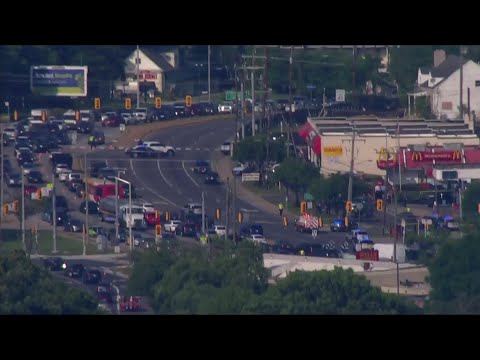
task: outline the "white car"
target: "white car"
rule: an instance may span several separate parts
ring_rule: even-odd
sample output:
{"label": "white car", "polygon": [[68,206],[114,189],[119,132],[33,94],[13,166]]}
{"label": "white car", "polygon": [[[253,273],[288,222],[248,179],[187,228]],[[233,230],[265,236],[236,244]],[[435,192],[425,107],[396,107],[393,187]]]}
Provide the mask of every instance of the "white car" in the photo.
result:
{"label": "white car", "polygon": [[138,122],[137,118],[132,115],[134,114],[128,113],[121,113],[121,117],[124,121],[126,125],[137,124],[138,124]]}
{"label": "white car", "polygon": [[214,225],[212,229],[216,234],[216,235],[221,237],[226,235],[226,226],[224,225]]}
{"label": "white car", "polygon": [[72,170],[68,169],[64,170],[62,170],[62,171],[58,173],[59,180],[60,182],[64,182],[67,181],[67,180],[72,173]]}
{"label": "white car", "polygon": [[158,152],[162,154],[162,155],[173,156],[175,155],[175,150],[172,146],[168,146],[155,141],[144,141],[143,144],[144,145],[152,149],[153,150]]}
{"label": "white car", "polygon": [[65,172],[71,172],[70,168],[65,164],[57,164],[55,168],[55,174],[58,176],[60,173]]}
{"label": "white car", "polygon": [[232,173],[234,176],[238,176],[242,175],[242,173],[248,169],[248,166],[244,164],[239,164],[234,168],[232,169]]}
{"label": "white car", "polygon": [[164,224],[164,227],[165,231],[171,232],[175,232],[176,228],[181,224],[181,221],[179,220],[170,220]]}
{"label": "white car", "polygon": [[227,141],[221,145],[220,150],[223,154],[228,155],[230,154],[231,150],[231,143]]}
{"label": "white car", "polygon": [[155,209],[153,204],[146,202],[142,202],[144,203],[141,203],[142,208],[145,213],[150,213],[155,212]]}
{"label": "white car", "polygon": [[232,105],[227,103],[223,103],[223,104],[218,105],[218,112],[221,113],[232,113],[233,111],[233,107]]}
{"label": "white car", "polygon": [[248,235],[245,239],[251,241],[256,242],[254,243],[259,243],[266,244],[266,240],[264,236],[259,234],[250,234],[252,235]]}
{"label": "white car", "polygon": [[78,181],[82,179],[82,175],[79,173],[72,173],[74,172],[69,173],[67,172],[68,175],[66,180],[69,182],[74,181]]}

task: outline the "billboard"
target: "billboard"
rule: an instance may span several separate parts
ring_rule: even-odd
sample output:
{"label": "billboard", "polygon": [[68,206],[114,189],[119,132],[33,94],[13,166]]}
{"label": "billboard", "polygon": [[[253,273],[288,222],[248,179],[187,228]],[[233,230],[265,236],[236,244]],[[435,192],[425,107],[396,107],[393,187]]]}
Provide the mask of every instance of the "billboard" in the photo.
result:
{"label": "billboard", "polygon": [[68,96],[72,97],[87,96],[87,82],[88,66],[32,66],[31,71],[30,82],[32,93],[36,95],[53,96]]}

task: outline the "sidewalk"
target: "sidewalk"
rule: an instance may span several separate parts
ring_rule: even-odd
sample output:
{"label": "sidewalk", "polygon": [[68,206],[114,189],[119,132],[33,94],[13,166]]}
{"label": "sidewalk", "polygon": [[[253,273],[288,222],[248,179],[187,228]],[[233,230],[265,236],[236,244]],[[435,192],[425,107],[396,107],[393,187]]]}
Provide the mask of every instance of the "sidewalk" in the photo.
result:
{"label": "sidewalk", "polygon": [[[261,195],[256,194],[247,189],[241,182],[241,176],[237,180],[236,187],[237,197],[258,209],[273,216],[279,216],[277,204],[268,201]],[[227,179],[233,179],[232,170],[236,163],[229,157],[218,154],[212,162],[212,169],[218,173],[222,181],[226,183]],[[283,214],[288,216],[288,218],[292,220],[300,215],[298,213],[285,209]]]}

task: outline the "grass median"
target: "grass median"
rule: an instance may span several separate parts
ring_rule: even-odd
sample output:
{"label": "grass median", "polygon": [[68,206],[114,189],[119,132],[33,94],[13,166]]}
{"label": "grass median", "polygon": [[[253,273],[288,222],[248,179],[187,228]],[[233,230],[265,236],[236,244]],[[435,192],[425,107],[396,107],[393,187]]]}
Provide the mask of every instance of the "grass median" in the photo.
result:
{"label": "grass median", "polygon": [[[38,253],[40,255],[51,255],[53,250],[53,232],[50,230],[40,230],[37,237],[30,231],[25,231],[25,240],[27,249],[30,249],[32,254]],[[80,235],[76,234],[57,234],[57,250],[59,255],[82,255],[83,251],[83,244]],[[9,252],[18,249],[22,249],[21,230],[3,229],[1,232],[0,252]],[[90,243],[87,244],[87,255],[103,253],[106,252],[99,251],[90,238]],[[107,252],[113,252],[113,249],[107,249]]]}

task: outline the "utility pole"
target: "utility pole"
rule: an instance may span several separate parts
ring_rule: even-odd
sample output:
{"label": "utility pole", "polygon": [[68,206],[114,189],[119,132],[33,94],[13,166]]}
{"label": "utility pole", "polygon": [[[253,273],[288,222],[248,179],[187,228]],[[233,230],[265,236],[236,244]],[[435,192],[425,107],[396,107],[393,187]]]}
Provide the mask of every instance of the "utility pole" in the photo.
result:
{"label": "utility pole", "polygon": [[357,49],[355,44],[353,47],[352,75],[352,105],[355,106],[356,104],[356,60],[356,51]]}
{"label": "utility pole", "polygon": [[291,125],[292,119],[292,92],[293,74],[293,51],[294,47],[292,45],[291,47],[289,61],[289,122]]}
{"label": "utility pole", "polygon": [[136,64],[137,82],[137,110],[140,106],[140,66],[139,49],[139,45],[137,45],[136,58]]}
{"label": "utility pole", "polygon": [[400,143],[400,129],[399,120],[397,117],[397,127],[396,131],[397,143],[397,156],[398,168],[399,188],[400,193],[402,190],[402,176],[400,158],[401,154]]}
{"label": "utility pole", "polygon": [[119,174],[118,173],[116,178],[115,176],[115,233],[116,235],[115,242],[117,242],[119,238],[119,228],[118,209],[118,178]]}
{"label": "utility pole", "polygon": [[211,103],[211,47],[212,46],[208,45],[208,102]]}
{"label": "utility pole", "polygon": [[1,174],[0,183],[0,205],[2,208],[0,212],[0,226],[1,226],[3,219],[3,213],[4,191],[4,154],[3,139],[4,135],[3,130],[3,123],[0,119],[0,149],[1,163],[0,170]]}
{"label": "utility pole", "polygon": [[388,149],[388,132],[386,128],[385,129],[385,142],[386,160],[385,165],[386,163],[385,174],[384,186],[383,197],[383,223],[382,234],[385,235],[386,219],[386,218],[387,196],[386,196],[388,188],[388,172],[390,153]]}
{"label": "utility pole", "polygon": [[228,240],[229,231],[230,207],[230,202],[229,204],[230,198],[229,194],[230,192],[230,187],[229,178],[227,177],[226,196],[226,209],[225,213],[226,225],[225,240]]}
{"label": "utility pole", "polygon": [[[397,193],[395,188],[395,184],[393,184],[394,208],[395,206],[394,217],[394,230],[395,234],[394,241],[393,257],[394,261],[396,263],[396,267],[397,289],[397,295],[399,295],[399,265],[397,259],[397,250],[398,232],[397,228],[398,206],[398,200]],[[395,167],[393,167],[393,180],[395,177]]]}
{"label": "utility pole", "polygon": [[236,226],[237,222],[236,215],[237,217],[236,206],[236,199],[237,195],[236,190],[236,182],[237,180],[235,176],[233,178],[233,221],[233,242],[236,243]]}
{"label": "utility pole", "polygon": [[347,199],[348,201],[352,201],[353,180],[354,166],[354,155],[355,147],[356,129],[354,120],[353,119],[353,124],[352,133],[353,131],[352,138],[351,156],[350,165],[349,179],[348,188],[348,194]]}
{"label": "utility pole", "polygon": [[252,114],[252,137],[256,136],[255,135],[255,54],[256,50],[255,46],[253,46],[252,55],[252,59],[251,80],[251,86]]}
{"label": "utility pole", "polygon": [[[22,209],[22,215],[21,213],[22,222],[21,220],[22,242],[23,250],[26,251],[25,232],[25,176],[23,176],[24,172],[24,169],[22,165],[21,169],[22,179],[22,189],[21,187],[22,195],[22,205],[21,203]],[[3,178],[1,180],[3,183]]]}
{"label": "utility pole", "polygon": [[[87,154],[85,151],[84,156],[84,176],[85,190],[84,199],[86,206],[85,226],[86,238],[86,243],[88,243],[89,237],[89,210],[88,203],[89,199],[88,192],[88,180],[87,173],[88,169],[87,158]],[[83,248],[83,255],[86,255],[86,244]]]}
{"label": "utility pole", "polygon": [[242,103],[242,122],[241,126],[242,130],[242,140],[246,139],[245,138],[245,125],[246,109],[245,90],[246,71],[245,60],[243,64],[242,79],[241,85]]}
{"label": "utility pole", "polygon": [[463,101],[463,57],[465,49],[463,46],[460,46],[460,93],[459,91],[460,97],[459,101],[460,105],[460,117],[463,121],[464,116]]}
{"label": "utility pole", "polygon": [[204,193],[202,190],[202,233],[205,234],[205,204]]}
{"label": "utility pole", "polygon": [[[265,47],[265,56],[264,77],[264,88],[265,92],[264,97],[263,110],[265,113],[266,105],[266,101],[268,97],[269,85],[269,70],[270,66],[269,49],[268,47]],[[268,109],[267,112],[267,130],[269,136],[270,134],[270,109]]]}
{"label": "utility pole", "polygon": [[56,204],[56,181],[55,174],[53,174],[53,178],[52,199],[52,212],[53,222],[52,220],[53,226],[53,248],[52,253],[55,254],[58,252],[57,249],[57,236],[56,229],[57,225]]}
{"label": "utility pole", "polygon": [[235,134],[234,142],[235,144],[238,140],[238,126],[239,108],[238,89],[238,77],[237,64],[236,61],[234,65],[235,79]]}

